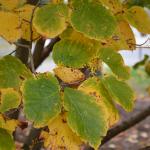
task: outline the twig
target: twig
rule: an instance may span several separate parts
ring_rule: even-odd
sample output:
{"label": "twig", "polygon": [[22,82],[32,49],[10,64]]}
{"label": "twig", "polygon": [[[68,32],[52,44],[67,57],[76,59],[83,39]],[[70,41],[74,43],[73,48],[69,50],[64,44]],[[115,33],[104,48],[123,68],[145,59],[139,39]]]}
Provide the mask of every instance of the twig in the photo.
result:
{"label": "twig", "polygon": [[35,6],[32,12],[30,23],[30,41],[29,54],[30,59],[31,67],[32,72],[35,73],[34,60],[33,61],[32,50],[33,36],[33,29],[32,31],[33,25],[33,20],[34,14],[36,10],[39,5],[41,0],[39,0],[37,4]]}

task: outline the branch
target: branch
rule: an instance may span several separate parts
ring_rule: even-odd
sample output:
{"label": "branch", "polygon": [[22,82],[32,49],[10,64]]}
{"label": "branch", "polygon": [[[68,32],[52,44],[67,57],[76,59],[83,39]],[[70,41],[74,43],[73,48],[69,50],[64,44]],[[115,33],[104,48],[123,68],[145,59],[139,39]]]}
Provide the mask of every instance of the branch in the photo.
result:
{"label": "branch", "polygon": [[37,51],[41,51],[42,50],[42,54],[41,55],[39,59],[38,57],[38,61],[36,63],[35,68],[38,68],[41,64],[49,55],[52,51],[53,47],[60,39],[61,38],[57,37],[53,39],[52,39],[49,45],[43,49],[41,49],[35,50]]}

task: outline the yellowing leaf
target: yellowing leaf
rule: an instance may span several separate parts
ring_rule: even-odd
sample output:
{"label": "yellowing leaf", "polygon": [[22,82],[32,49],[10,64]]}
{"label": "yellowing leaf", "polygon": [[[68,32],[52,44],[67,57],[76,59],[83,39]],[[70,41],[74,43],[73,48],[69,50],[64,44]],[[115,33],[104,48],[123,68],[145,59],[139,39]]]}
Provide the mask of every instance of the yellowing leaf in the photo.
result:
{"label": "yellowing leaf", "polygon": [[2,9],[11,10],[12,10],[22,5],[27,1],[25,0],[0,0],[0,6]]}
{"label": "yellowing leaf", "polygon": [[[22,7],[15,10],[15,11],[19,16],[21,20],[21,37],[26,40],[29,41],[30,41],[31,34],[30,27],[30,23],[34,8],[35,8],[35,6],[27,4]],[[36,31],[34,27],[32,29],[32,37],[33,35],[32,39],[33,38],[32,40],[34,40],[38,38],[39,36],[39,35]]]}
{"label": "yellowing leaf", "polygon": [[38,33],[39,33],[44,36],[50,38],[52,38],[60,34],[66,29],[67,25],[67,23],[66,23],[69,11],[66,5],[64,4],[48,4],[50,5],[42,6],[44,7],[38,9],[35,14],[33,21],[33,24]]}
{"label": "yellowing leaf", "polygon": [[102,108],[95,102],[95,98],[94,97],[84,93],[84,92],[74,89],[69,88],[65,88],[64,93],[64,105],[65,109],[67,112],[67,121],[69,126],[73,131],[74,132],[81,137],[81,139],[88,143],[95,148],[98,148],[99,144],[101,143],[102,137],[106,135],[107,129],[108,129],[107,118],[105,118],[105,115]]}
{"label": "yellowing leaf", "polygon": [[15,144],[12,137],[7,131],[7,130],[0,128],[0,150],[13,150],[17,149],[15,148]]}
{"label": "yellowing leaf", "polygon": [[8,89],[4,89],[0,90],[1,94],[0,99],[0,112],[4,113],[4,112],[14,108],[17,108],[19,105],[21,101],[21,98],[18,92],[13,89],[9,88]]}
{"label": "yellowing leaf", "polygon": [[49,132],[50,133],[42,131],[41,137],[44,138],[44,146],[49,149],[54,150],[59,150],[63,149],[72,150],[80,150],[82,143],[79,137],[73,133],[71,129],[69,127],[67,123],[66,118],[64,115],[59,115],[58,117],[48,124]]}
{"label": "yellowing leaf", "polygon": [[140,30],[138,31],[146,34],[150,34],[150,17],[144,9],[144,8],[138,6],[134,6],[127,10],[126,12],[126,17],[128,21],[133,27],[137,28],[137,30]]}
{"label": "yellowing leaf", "polygon": [[86,80],[79,86],[78,90],[82,91],[94,97],[95,97],[96,102],[100,105],[103,110],[103,114],[105,115],[105,118],[108,118],[107,121],[109,125],[110,126],[114,125],[119,119],[119,116],[118,111],[113,102],[111,97],[103,85],[99,78],[93,77],[94,78],[90,78]]}
{"label": "yellowing leaf", "polygon": [[116,27],[116,23],[115,19],[107,9],[99,3],[97,2],[91,2],[84,1],[80,2],[79,1],[79,5],[75,5],[72,11],[71,18],[71,24],[75,30],[82,33],[89,38],[97,40],[99,40],[103,38],[110,37],[113,33]]}
{"label": "yellowing leaf", "polygon": [[55,45],[53,49],[53,58],[56,64],[61,65],[63,65],[69,67],[77,68],[81,68],[90,62],[90,61],[95,55],[97,50],[92,48],[94,47],[89,45],[78,41],[70,40],[62,40],[56,44]]}
{"label": "yellowing leaf", "polygon": [[60,78],[63,82],[67,83],[72,84],[83,81],[85,78],[85,76],[80,70],[71,68],[63,67],[58,67],[54,69],[54,72],[56,76]]}
{"label": "yellowing leaf", "polygon": [[19,123],[17,120],[12,119],[8,119],[4,118],[1,114],[0,117],[0,128],[6,129],[6,130],[10,133],[14,132],[16,128]]}
{"label": "yellowing leaf", "polygon": [[127,111],[131,111],[133,109],[134,103],[134,93],[133,91],[125,82],[117,80],[116,78],[112,76],[107,76],[109,77],[105,77],[102,81],[103,84],[108,91],[111,96],[112,96],[114,101],[115,101],[120,105]]}
{"label": "yellowing leaf", "polygon": [[21,36],[20,23],[19,16],[14,13],[2,11],[0,11],[0,36],[1,36],[5,39],[10,42],[14,42],[18,40]]}
{"label": "yellowing leaf", "polygon": [[6,56],[0,59],[0,88],[12,88],[19,89],[20,86],[22,81],[25,79],[30,78],[32,78],[32,74],[26,67],[20,60],[12,56]]}
{"label": "yellowing leaf", "polygon": [[125,79],[123,80],[129,79],[130,75],[129,71],[130,73],[129,67],[125,66],[124,63],[122,56],[117,52],[111,48],[101,48],[99,51],[99,58],[107,64],[111,69],[113,73],[117,75],[120,79]]}
{"label": "yellowing leaf", "polygon": [[28,119],[31,121],[33,121],[35,126],[38,127],[46,126],[49,121],[54,118],[60,113],[61,109],[61,102],[59,90],[59,85],[57,79],[50,74],[40,74],[37,78],[31,79],[26,80],[23,85],[22,90],[23,95],[24,99],[24,111],[27,118]]}

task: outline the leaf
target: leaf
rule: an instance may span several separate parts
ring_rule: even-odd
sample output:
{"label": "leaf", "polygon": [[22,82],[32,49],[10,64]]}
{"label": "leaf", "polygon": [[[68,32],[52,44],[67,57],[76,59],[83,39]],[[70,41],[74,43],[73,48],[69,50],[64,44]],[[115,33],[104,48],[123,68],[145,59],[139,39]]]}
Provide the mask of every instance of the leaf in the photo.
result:
{"label": "leaf", "polygon": [[99,51],[99,58],[103,61],[111,68],[112,72],[116,74],[119,78],[124,79],[124,80],[129,79],[130,75],[129,71],[129,67],[125,66],[124,63],[122,56],[117,52],[111,48],[101,48]]}
{"label": "leaf", "polygon": [[95,98],[84,93],[84,92],[69,88],[65,88],[64,93],[64,106],[67,112],[67,121],[70,128],[85,141],[95,148],[99,148],[98,147],[101,142],[102,137],[106,135],[107,129],[107,122],[102,110],[99,105],[95,102]]}
{"label": "leaf", "polygon": [[50,74],[42,74],[38,76],[34,79],[29,79],[24,82],[22,89],[22,91],[24,99],[24,111],[27,118],[28,119],[31,121],[33,121],[35,126],[39,127],[46,126],[48,122],[49,121],[54,118],[60,113],[61,109],[61,103],[59,89],[59,85],[57,79]]}
{"label": "leaf", "polygon": [[71,16],[71,24],[75,30],[82,33],[87,36],[87,37],[92,39],[99,40],[103,38],[110,37],[113,33],[116,27],[116,23],[115,19],[107,9],[99,3],[97,2],[81,2],[80,5],[76,5],[73,9]]}
{"label": "leaf", "polygon": [[90,78],[84,81],[78,88],[78,90],[82,91],[87,94],[92,96],[95,97],[96,102],[103,108],[103,115],[105,115],[105,118],[108,118],[107,121],[109,125],[110,126],[114,125],[119,119],[119,114],[117,109],[114,104],[110,95],[107,90],[103,85],[100,79],[95,77],[91,77],[93,78]]}
{"label": "leaf", "polygon": [[65,115],[59,115],[58,117],[48,124],[49,132],[50,133],[43,131],[41,134],[42,139],[44,139],[44,145],[47,149],[56,150],[62,149],[73,150],[80,150],[82,143],[79,137],[73,133],[71,129],[69,127],[67,123]]}
{"label": "leaf", "polygon": [[0,150],[13,150],[17,149],[15,148],[15,144],[12,137],[7,131],[7,130],[0,128]]}
{"label": "leaf", "polygon": [[136,29],[140,31],[139,32],[143,33],[148,34],[150,33],[150,17],[146,12],[144,9],[144,8],[138,6],[134,6],[132,7],[126,11],[126,15],[125,15],[128,21],[133,27],[138,28]]}
{"label": "leaf", "polygon": [[15,8],[19,8],[18,7],[23,5],[26,1],[27,0],[0,0],[0,8],[8,10],[14,10]]}
{"label": "leaf", "polygon": [[[11,43],[17,41],[21,36],[20,23],[19,16],[14,13],[10,12],[0,11],[0,36],[1,36],[5,39]],[[9,20],[9,24],[8,22]]]}
{"label": "leaf", "polygon": [[131,111],[133,109],[134,101],[134,92],[132,90],[125,82],[117,80],[116,78],[112,76],[107,76],[109,77],[105,77],[102,82],[103,82],[103,84],[108,91],[111,96],[113,97],[114,101],[115,101],[120,105],[127,111]]}
{"label": "leaf", "polygon": [[9,89],[4,89],[0,90],[1,94],[0,99],[0,112],[4,113],[5,112],[11,109],[16,108],[18,107],[21,102],[21,98],[18,92],[11,88],[7,88]]}
{"label": "leaf", "polygon": [[11,56],[6,56],[0,59],[0,88],[14,88],[18,89],[20,87],[22,80],[29,78],[32,78],[32,74],[20,60],[15,57]]}
{"label": "leaf", "polygon": [[69,67],[77,68],[81,68],[87,64],[92,58],[96,54],[96,50],[91,46],[88,45],[81,42],[70,40],[62,40],[56,44],[55,45],[53,49],[53,58],[56,64],[61,65],[63,65]]}
{"label": "leaf", "polygon": [[[35,6],[28,4],[24,5],[24,6],[17,9],[15,11],[19,16],[21,20],[21,31],[22,29],[21,36],[22,38],[28,41],[30,41],[31,35],[30,27],[30,23],[33,12],[33,11],[35,8]],[[36,31],[34,27],[32,27],[32,36],[33,40],[37,39],[39,36],[39,35]]]}
{"label": "leaf", "polygon": [[85,78],[85,76],[80,70],[71,68],[63,67],[58,67],[54,69],[54,71],[55,75],[63,81],[63,82],[71,84],[77,83],[83,81]]}
{"label": "leaf", "polygon": [[33,21],[33,24],[38,33],[39,33],[44,36],[48,38],[52,38],[60,34],[66,29],[67,25],[67,23],[66,23],[69,12],[69,11],[66,5],[64,4],[51,4],[44,6],[36,11],[35,14]]}
{"label": "leaf", "polygon": [[0,113],[0,128],[6,129],[8,132],[12,134],[15,130],[17,126],[19,123],[17,120],[4,118]]}

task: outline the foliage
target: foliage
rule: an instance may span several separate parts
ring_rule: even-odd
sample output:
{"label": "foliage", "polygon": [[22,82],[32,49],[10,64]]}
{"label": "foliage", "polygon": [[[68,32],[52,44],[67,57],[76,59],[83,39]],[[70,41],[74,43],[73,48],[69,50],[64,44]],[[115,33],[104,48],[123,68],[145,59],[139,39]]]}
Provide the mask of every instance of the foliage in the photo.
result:
{"label": "foliage", "polygon": [[[32,49],[32,42],[40,38],[50,38],[59,37],[60,41],[55,44],[53,48],[53,52],[52,56],[57,66],[54,70],[54,73],[34,74],[18,58],[8,55],[0,59],[0,145],[0,149],[15,149],[12,133],[18,125],[18,121],[6,117],[5,114],[13,109],[19,109],[21,104],[27,120],[33,123],[33,126],[42,130],[41,135],[44,141],[44,146],[51,149],[61,149],[76,150],[81,149],[83,144],[88,144],[97,150],[103,138],[107,133],[108,129],[119,120],[119,114],[116,105],[119,105],[127,111],[131,111],[134,106],[134,93],[125,81],[130,78],[130,70],[124,63],[122,56],[117,52],[122,49],[129,50],[134,50],[136,45],[134,35],[131,26],[143,33],[150,33],[150,17],[142,6],[147,5],[146,1],[143,1],[143,5],[130,2],[124,3],[118,0],[111,1],[109,0],[71,0],[67,3],[64,3],[63,0],[43,1],[36,6],[27,4],[25,0],[18,0],[12,1],[0,0],[0,35],[10,43],[17,43],[19,39],[23,39],[31,43],[26,47]],[[100,71],[102,62],[107,64],[112,71],[112,75],[105,75]],[[149,74],[149,61],[146,65],[146,70]],[[48,131],[43,130],[47,125]],[[7,20],[11,20],[9,24]],[[5,144],[6,140],[9,144]]]}

